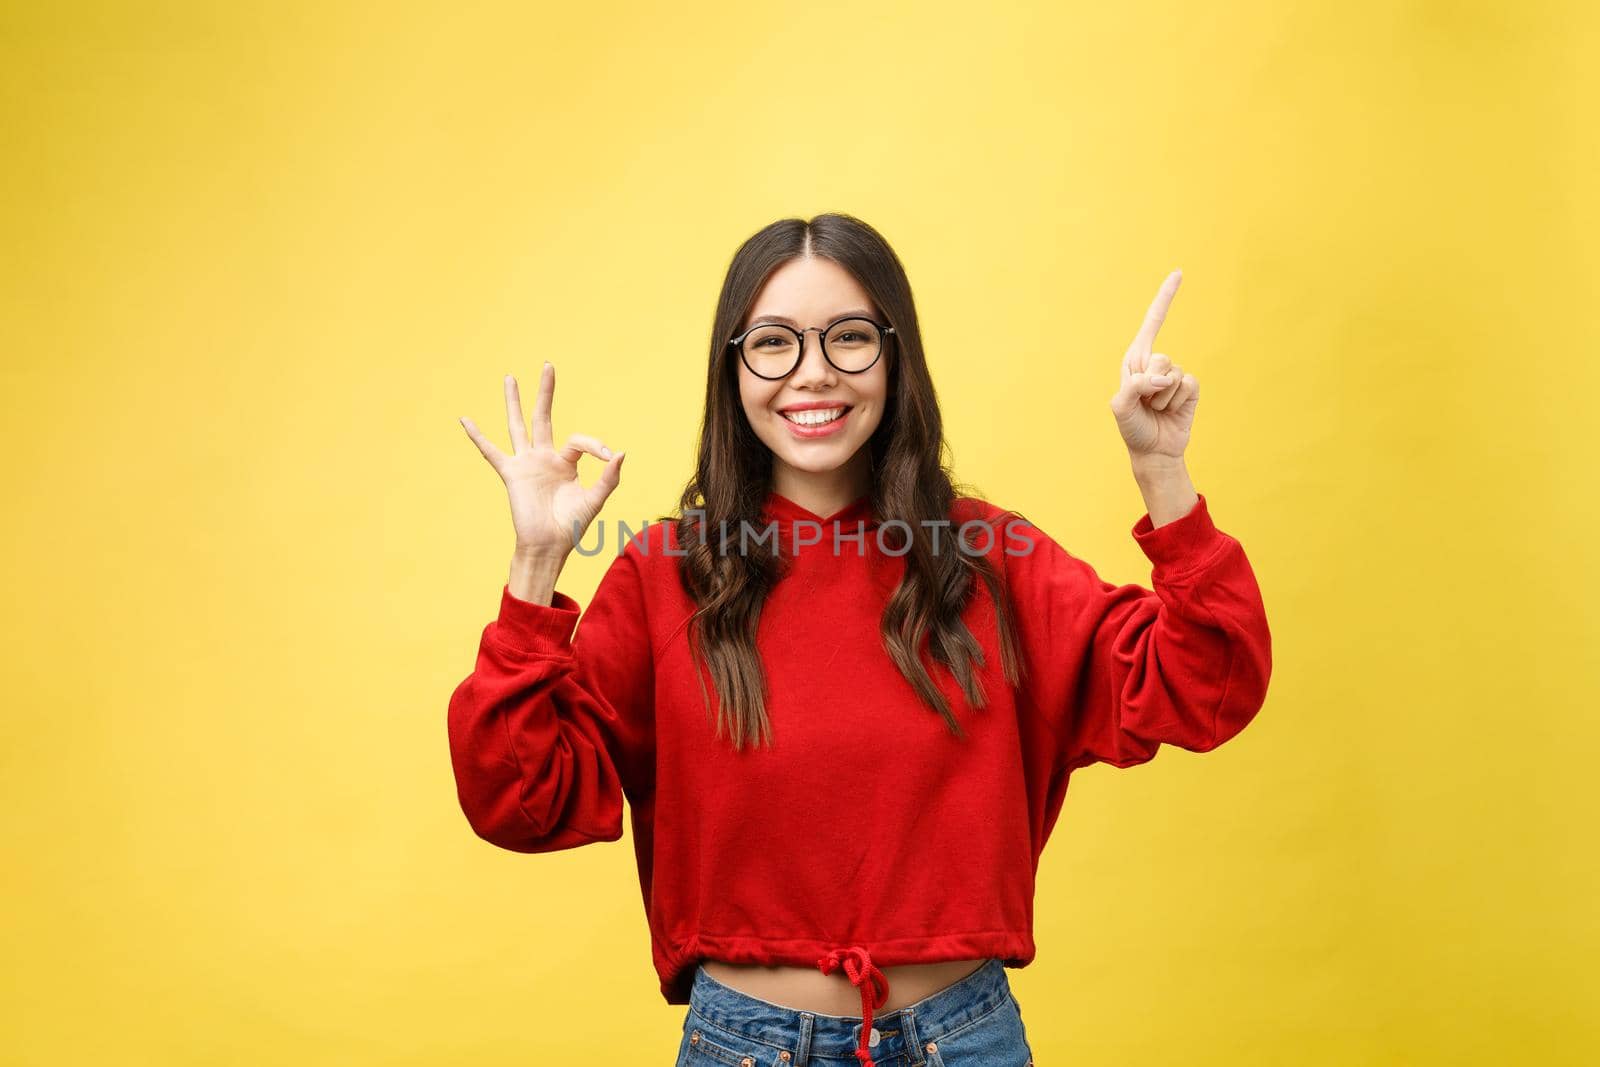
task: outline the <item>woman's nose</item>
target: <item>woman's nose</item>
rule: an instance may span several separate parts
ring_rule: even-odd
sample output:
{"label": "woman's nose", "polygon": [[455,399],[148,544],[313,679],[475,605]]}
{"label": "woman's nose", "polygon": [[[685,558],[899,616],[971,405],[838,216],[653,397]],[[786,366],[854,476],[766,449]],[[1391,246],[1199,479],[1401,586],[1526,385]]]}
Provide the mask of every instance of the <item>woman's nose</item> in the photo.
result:
{"label": "woman's nose", "polygon": [[802,352],[800,362],[791,376],[791,384],[797,385],[812,382],[826,382],[832,377],[833,367],[827,361],[823,351],[820,333],[807,331],[802,340]]}

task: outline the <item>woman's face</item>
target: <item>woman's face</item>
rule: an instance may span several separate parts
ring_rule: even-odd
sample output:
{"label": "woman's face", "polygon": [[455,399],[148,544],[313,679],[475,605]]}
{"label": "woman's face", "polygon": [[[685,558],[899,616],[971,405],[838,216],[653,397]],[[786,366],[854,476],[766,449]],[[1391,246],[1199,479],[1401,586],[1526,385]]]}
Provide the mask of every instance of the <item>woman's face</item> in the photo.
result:
{"label": "woman's face", "polygon": [[[842,373],[823,357],[819,329],[806,332],[800,363],[788,377],[774,381],[757,376],[739,359],[739,384],[742,406],[755,432],[774,454],[774,487],[788,495],[796,484],[827,474],[847,476],[851,483],[842,490],[852,495],[866,491],[867,455],[862,449],[879,424],[887,400],[889,340],[883,342],[885,350],[868,370],[858,373]],[[756,297],[739,333],[767,317],[799,329],[826,327],[839,318],[853,315],[883,322],[878,310],[853,275],[833,260],[808,256],[791,260],[774,271]],[[820,402],[843,412],[840,418],[824,426],[796,426],[783,412]]]}

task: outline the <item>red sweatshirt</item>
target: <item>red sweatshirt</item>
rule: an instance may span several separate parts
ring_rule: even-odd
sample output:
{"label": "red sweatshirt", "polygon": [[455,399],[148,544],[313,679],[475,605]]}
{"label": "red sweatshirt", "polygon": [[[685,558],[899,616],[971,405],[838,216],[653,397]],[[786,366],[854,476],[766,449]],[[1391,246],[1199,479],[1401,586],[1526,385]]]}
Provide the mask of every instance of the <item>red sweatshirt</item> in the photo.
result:
{"label": "red sweatshirt", "polygon": [[[1003,675],[991,598],[978,580],[962,616],[984,651],[978,675],[988,705],[970,708],[946,667],[922,657],[968,735],[959,741],[892,664],[879,633],[879,617],[905,566],[892,537],[883,552],[866,495],[826,518],[771,492],[761,522],[775,521],[793,570],[774,585],[760,615],[757,644],[765,670],[773,746],[742,751],[715,737],[686,641],[693,604],[679,583],[676,529],[656,522],[614,556],[579,624],[580,605],[558,589],[549,607],[522,601],[502,587],[498,617],[483,630],[474,669],[450,696],[447,732],[460,804],[473,831],[501,848],[535,854],[620,838],[625,796],[660,988],[668,1004],[685,1004],[698,960],[844,968],[863,998],[863,1039],[888,990],[878,966],[995,957],[1014,968],[1032,962],[1034,875],[1074,769],[1099,761],[1124,768],[1152,760],[1163,743],[1198,752],[1211,750],[1245,728],[1264,702],[1271,666],[1270,635],[1258,584],[1240,543],[1214,526],[1203,494],[1188,514],[1157,529],[1145,513],[1131,533],[1152,564],[1152,588],[1108,583],[1030,523],[995,524],[990,552],[1010,590],[1024,676],[1014,689]],[[963,496],[940,534],[947,552],[955,526],[972,518],[995,520],[999,507]],[[718,697],[706,671],[703,682],[713,710]]]}

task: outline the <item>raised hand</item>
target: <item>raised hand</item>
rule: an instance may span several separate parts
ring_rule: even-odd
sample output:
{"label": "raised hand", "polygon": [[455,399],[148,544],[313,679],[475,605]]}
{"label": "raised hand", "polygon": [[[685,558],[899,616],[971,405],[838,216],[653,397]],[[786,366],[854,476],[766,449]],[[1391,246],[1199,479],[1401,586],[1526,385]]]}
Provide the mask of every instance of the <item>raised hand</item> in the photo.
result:
{"label": "raised hand", "polygon": [[1157,334],[1181,281],[1181,271],[1173,271],[1166,279],[1149,308],[1141,328],[1122,359],[1120,388],[1109,403],[1129,452],[1133,457],[1162,455],[1181,458],[1188,443],[1198,398],[1198,381],[1163,354],[1152,351]]}
{"label": "raised hand", "polygon": [[[491,444],[467,417],[460,420],[466,432],[505,483],[512,512],[518,553],[561,560],[575,547],[619,481],[624,452],[614,453],[595,437],[573,433],[559,450],[553,446],[551,415],[554,386],[554,365],[545,361],[533,414],[531,441],[527,432],[516,379],[507,374],[504,381],[507,417],[513,451],[509,456]],[[584,487],[577,479],[577,461],[585,451],[607,462],[594,485]]]}

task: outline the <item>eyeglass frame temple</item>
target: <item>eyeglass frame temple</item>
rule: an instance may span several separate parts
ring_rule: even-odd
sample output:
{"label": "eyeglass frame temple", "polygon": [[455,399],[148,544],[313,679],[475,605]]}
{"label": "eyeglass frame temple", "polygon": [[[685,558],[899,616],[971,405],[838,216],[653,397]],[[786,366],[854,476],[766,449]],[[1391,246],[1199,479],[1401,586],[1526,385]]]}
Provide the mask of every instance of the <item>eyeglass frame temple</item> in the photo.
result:
{"label": "eyeglass frame temple", "polygon": [[804,357],[804,338],[806,333],[817,331],[825,360],[842,373],[852,374],[865,372],[870,366],[860,371],[847,371],[837,367],[827,355],[825,340],[826,332],[841,323],[851,321],[867,321],[886,335],[896,333],[894,326],[856,315],[848,315],[835,320],[823,327],[808,327],[803,330],[797,330],[783,323],[757,323],[729,341],[728,345],[739,350],[743,360],[742,342],[750,333],[763,326],[776,325],[797,333],[799,337],[799,351],[795,363],[784,375],[774,378],[758,375],[766,380],[779,380],[793,373]]}

